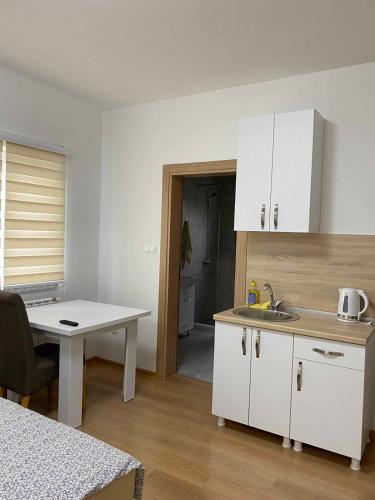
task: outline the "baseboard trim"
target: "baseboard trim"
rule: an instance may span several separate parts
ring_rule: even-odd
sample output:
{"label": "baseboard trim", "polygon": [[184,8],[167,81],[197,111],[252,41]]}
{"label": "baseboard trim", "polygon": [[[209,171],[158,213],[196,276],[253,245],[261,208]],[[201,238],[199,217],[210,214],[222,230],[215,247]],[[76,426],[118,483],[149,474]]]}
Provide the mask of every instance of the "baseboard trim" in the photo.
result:
{"label": "baseboard trim", "polygon": [[208,324],[204,323],[200,323],[196,322],[194,326],[195,329],[200,330],[214,332],[216,326]]}
{"label": "baseboard trim", "polygon": [[[120,362],[115,361],[105,358],[103,358],[99,356],[93,356],[86,360],[86,365],[91,366],[89,365],[93,365],[96,363],[103,363],[123,368],[124,364]],[[140,373],[150,376],[154,376],[157,377],[157,376],[156,372],[137,367],[137,372]]]}
{"label": "baseboard trim", "polygon": [[95,356],[93,356],[89,358],[86,358],[86,365],[89,366],[95,364],[97,360],[97,357]]}
{"label": "baseboard trim", "polygon": [[145,375],[154,377],[158,377],[156,372],[149,370],[141,368],[138,368],[136,369],[138,373],[141,373]]}

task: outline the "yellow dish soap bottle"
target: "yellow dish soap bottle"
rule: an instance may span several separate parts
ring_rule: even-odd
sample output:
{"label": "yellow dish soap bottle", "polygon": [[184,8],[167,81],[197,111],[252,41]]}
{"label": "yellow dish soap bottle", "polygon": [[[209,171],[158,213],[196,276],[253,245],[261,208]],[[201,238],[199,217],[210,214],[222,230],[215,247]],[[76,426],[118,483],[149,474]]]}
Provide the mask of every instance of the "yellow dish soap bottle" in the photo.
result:
{"label": "yellow dish soap bottle", "polygon": [[260,303],[259,302],[259,291],[257,287],[256,281],[251,281],[250,286],[248,289],[248,304],[249,306]]}

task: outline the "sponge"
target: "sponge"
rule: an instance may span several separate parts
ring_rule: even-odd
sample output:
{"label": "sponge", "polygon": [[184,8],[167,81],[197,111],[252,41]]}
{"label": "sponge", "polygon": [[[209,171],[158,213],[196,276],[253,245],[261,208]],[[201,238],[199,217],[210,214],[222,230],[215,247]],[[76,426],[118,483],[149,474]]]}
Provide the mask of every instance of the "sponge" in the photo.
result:
{"label": "sponge", "polygon": [[250,305],[250,308],[257,309],[266,310],[268,309],[270,305],[270,301],[267,301],[267,302]]}

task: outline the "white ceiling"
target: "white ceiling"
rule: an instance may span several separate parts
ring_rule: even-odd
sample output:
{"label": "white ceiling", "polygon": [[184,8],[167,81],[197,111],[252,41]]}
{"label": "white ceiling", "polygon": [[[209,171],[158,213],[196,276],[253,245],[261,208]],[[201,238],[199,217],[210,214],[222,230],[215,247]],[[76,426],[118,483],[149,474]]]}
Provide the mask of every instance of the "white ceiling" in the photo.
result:
{"label": "white ceiling", "polygon": [[0,63],[76,94],[93,100],[106,108],[151,101],[228,87],[366,62],[375,60],[375,0],[0,0]]}

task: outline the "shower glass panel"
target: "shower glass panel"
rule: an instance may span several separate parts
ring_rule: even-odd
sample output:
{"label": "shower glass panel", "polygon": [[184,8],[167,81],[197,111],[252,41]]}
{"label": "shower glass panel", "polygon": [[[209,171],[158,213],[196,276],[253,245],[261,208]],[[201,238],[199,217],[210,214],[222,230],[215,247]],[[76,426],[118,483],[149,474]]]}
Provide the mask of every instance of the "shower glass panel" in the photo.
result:
{"label": "shower glass panel", "polygon": [[[219,182],[202,182],[198,184],[199,188],[204,190],[206,198],[206,254],[202,264],[202,272],[203,280],[206,290],[206,305],[203,315],[205,323],[213,324],[212,315],[219,311],[233,306],[234,286],[235,237],[233,229],[234,207],[234,199],[235,189],[233,179],[225,178]],[[222,223],[222,217],[224,217],[224,227]]]}

